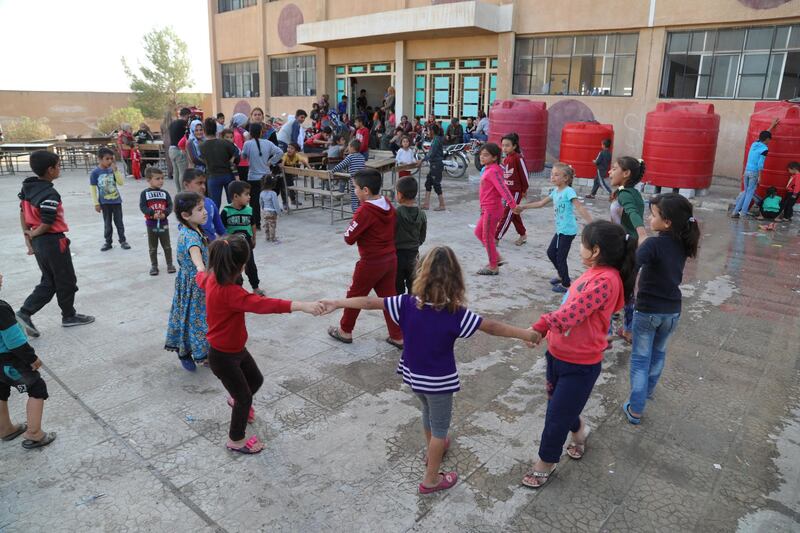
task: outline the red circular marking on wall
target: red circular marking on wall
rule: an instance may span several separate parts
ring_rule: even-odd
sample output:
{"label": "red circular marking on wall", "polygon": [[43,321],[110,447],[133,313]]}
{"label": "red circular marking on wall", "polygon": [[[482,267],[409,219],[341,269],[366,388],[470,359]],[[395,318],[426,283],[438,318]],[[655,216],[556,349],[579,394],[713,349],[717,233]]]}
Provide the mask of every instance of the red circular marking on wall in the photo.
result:
{"label": "red circular marking on wall", "polygon": [[296,46],[297,42],[297,26],[304,22],[303,14],[299,7],[294,4],[287,4],[281,11],[278,21],[278,34],[281,41],[285,46],[290,48]]}
{"label": "red circular marking on wall", "polygon": [[548,108],[548,119],[547,150],[551,155],[557,158],[560,154],[561,133],[564,126],[567,122],[590,121],[595,120],[593,112],[587,105],[580,101],[572,99],[558,101]]}
{"label": "red circular marking on wall", "polygon": [[764,9],[772,9],[780,6],[784,4],[789,2],[791,0],[739,0],[740,3],[750,8],[759,10]]}
{"label": "red circular marking on wall", "polygon": [[249,116],[251,111],[251,105],[247,101],[243,100],[239,100],[235,105],[233,112],[233,114],[242,113]]}

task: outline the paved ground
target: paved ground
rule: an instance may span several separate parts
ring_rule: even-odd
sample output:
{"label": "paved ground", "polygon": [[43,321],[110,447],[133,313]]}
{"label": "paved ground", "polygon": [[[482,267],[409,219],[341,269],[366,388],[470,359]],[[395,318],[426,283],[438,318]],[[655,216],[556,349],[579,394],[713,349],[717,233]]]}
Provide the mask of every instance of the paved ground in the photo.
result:
{"label": "paved ground", "polygon": [[[100,253],[102,223],[91,207],[84,173],[70,172],[56,182],[65,202],[79,280],[78,310],[98,316],[94,325],[64,331],[54,302],[34,318],[44,335],[32,343],[44,361],[51,398],[47,403],[46,429],[58,431],[58,440],[46,449],[25,452],[18,443],[0,443],[0,530],[5,531],[649,531],[797,531],[800,526],[800,432],[798,344],[800,340],[800,223],[766,235],[751,221],[732,222],[706,206],[696,211],[704,230],[700,259],[686,265],[684,316],[669,350],[667,367],[645,423],[636,428],[625,422],[618,406],[628,392],[628,353],[621,346],[610,352],[585,414],[593,430],[582,462],[565,459],[552,483],[538,494],[519,486],[519,479],[536,453],[545,407],[543,351],[480,334],[456,347],[464,388],[456,397],[452,447],[444,466],[458,470],[462,481],[448,492],[422,498],[414,491],[421,477],[423,441],[416,401],[393,372],[399,354],[386,343],[381,314],[361,314],[353,346],[336,345],[324,332],[337,318],[296,315],[249,317],[250,347],[267,379],[256,401],[255,431],[268,442],[266,452],[254,457],[234,456],[223,448],[229,412],[221,385],[206,369],[190,375],[162,347],[173,282],[172,276],[149,277],[144,225],[135,200],[143,184],[130,182],[124,188],[126,221],[133,250]],[[525,212],[531,238],[525,247],[500,246],[510,263],[496,279],[472,275],[486,260],[470,226],[477,219],[476,183],[445,183],[451,199],[448,213],[429,213],[429,242],[453,245],[468,273],[468,295],[475,311],[522,326],[559,303],[546,281],[553,274],[544,252],[553,227],[550,210]],[[342,243],[343,222],[330,227],[325,214],[306,212],[279,219],[280,246],[259,244],[256,253],[264,286],[270,295],[304,300],[344,294],[357,252]],[[17,308],[38,279],[34,259],[26,256],[17,227],[17,177],[1,177],[0,182],[0,263],[6,281],[1,296]],[[24,400],[17,394],[11,400],[12,414],[21,421]],[[591,211],[605,217],[607,203],[596,200]],[[575,250],[570,265],[581,270]]]}

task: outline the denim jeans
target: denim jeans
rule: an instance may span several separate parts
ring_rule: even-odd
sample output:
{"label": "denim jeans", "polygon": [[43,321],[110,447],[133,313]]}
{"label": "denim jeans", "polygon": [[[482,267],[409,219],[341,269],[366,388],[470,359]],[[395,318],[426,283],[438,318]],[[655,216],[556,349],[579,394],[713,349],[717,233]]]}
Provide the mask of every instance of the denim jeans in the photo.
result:
{"label": "denim jeans", "polygon": [[644,411],[647,398],[652,394],[664,368],[667,342],[674,331],[679,321],[680,313],[668,314],[645,313],[635,310],[633,317],[632,330],[633,334],[630,364],[630,373],[631,391],[629,399],[631,412],[641,415]]}
{"label": "denim jeans", "polygon": [[208,180],[208,186],[209,196],[221,211],[222,206],[221,203],[223,190],[224,191],[228,204],[232,199],[228,192],[228,186],[234,179],[233,173],[228,175],[211,177]]}
{"label": "denim jeans", "polygon": [[759,172],[745,172],[743,177],[744,185],[744,189],[737,198],[732,214],[740,213],[741,215],[745,215],[749,212],[749,207],[758,184],[759,178]]}

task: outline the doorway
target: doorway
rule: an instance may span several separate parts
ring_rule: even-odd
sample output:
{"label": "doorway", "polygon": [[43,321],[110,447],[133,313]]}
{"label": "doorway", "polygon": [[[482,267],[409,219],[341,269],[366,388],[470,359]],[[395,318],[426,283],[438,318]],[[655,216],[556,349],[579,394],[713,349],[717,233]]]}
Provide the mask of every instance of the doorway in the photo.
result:
{"label": "doorway", "polygon": [[338,104],[343,95],[347,95],[349,105],[348,114],[352,117],[356,108],[356,99],[362,89],[367,91],[368,106],[375,108],[380,106],[387,87],[394,85],[394,63],[389,61],[384,63],[362,64],[356,64],[335,66],[336,80],[336,98]]}

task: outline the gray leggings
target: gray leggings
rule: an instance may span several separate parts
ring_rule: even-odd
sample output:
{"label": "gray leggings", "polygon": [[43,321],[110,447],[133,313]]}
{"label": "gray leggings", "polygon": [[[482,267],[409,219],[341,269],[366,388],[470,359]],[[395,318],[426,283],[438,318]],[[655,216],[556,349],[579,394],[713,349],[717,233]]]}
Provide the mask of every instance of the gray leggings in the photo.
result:
{"label": "gray leggings", "polygon": [[415,392],[415,393],[421,404],[424,430],[431,431],[432,436],[436,438],[443,439],[447,437],[448,432],[452,416],[453,393],[428,394]]}

